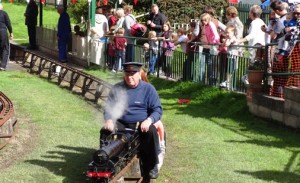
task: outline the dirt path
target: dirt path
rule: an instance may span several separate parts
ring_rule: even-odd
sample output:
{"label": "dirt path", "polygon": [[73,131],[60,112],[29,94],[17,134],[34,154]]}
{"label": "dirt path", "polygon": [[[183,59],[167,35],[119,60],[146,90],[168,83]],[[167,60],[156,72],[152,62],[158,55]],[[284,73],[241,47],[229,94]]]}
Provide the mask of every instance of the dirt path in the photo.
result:
{"label": "dirt path", "polygon": [[32,123],[30,119],[24,117],[18,116],[17,116],[19,128],[16,137],[12,140],[10,144],[4,147],[0,152],[0,170],[7,168],[14,164],[16,162],[22,159],[32,151],[37,144],[39,131],[37,127]]}

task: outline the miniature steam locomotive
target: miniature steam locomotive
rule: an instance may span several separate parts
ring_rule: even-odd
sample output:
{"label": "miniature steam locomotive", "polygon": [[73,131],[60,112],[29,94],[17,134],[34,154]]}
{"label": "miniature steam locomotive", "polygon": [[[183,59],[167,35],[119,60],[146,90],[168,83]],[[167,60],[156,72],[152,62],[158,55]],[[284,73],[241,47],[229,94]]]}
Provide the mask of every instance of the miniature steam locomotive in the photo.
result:
{"label": "miniature steam locomotive", "polygon": [[86,175],[90,181],[98,182],[103,183],[108,183],[116,175],[132,160],[134,156],[138,154],[140,143],[138,132],[137,130],[126,129],[123,131],[118,131],[108,136],[104,141],[104,143],[101,148],[94,153],[93,157],[93,161],[88,165],[88,169]]}

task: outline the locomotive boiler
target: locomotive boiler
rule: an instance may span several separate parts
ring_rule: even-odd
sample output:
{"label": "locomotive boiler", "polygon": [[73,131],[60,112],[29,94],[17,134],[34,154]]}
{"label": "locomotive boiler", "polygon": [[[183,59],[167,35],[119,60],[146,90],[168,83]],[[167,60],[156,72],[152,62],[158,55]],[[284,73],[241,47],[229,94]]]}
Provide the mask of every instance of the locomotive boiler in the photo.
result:
{"label": "locomotive boiler", "polygon": [[137,156],[140,143],[139,139],[138,130],[126,129],[123,131],[118,131],[115,133],[113,133],[106,138],[101,148],[94,153],[93,157],[93,161],[88,165],[88,169],[86,175],[89,180],[102,183],[106,183],[110,181],[116,175],[133,159],[136,154]]}

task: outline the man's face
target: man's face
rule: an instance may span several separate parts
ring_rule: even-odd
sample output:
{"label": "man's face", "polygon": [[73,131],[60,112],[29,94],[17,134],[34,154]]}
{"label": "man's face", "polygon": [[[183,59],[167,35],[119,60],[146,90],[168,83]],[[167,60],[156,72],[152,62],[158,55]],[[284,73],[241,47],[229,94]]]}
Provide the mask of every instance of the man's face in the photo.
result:
{"label": "man's face", "polygon": [[125,74],[124,79],[126,83],[130,88],[134,88],[138,86],[139,82],[141,77],[140,72],[125,72]]}
{"label": "man's face", "polygon": [[155,7],[152,7],[152,12],[155,14],[157,14],[159,10],[157,6],[153,6]]}

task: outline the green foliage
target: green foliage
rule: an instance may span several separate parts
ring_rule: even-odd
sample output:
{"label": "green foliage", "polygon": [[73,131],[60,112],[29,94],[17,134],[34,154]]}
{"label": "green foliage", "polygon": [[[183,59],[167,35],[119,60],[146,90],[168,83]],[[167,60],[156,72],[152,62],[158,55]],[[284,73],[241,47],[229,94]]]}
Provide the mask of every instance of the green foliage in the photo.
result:
{"label": "green foliage", "polygon": [[81,22],[81,17],[83,17],[86,21],[88,18],[88,9],[89,11],[88,1],[84,0],[79,0],[75,2],[77,3],[75,4],[69,4],[68,11],[69,14],[71,19],[77,24]]}
{"label": "green foliage", "polygon": [[171,22],[171,23],[178,22],[182,23],[186,23],[190,21],[190,19],[195,19],[199,18],[203,11],[204,7],[209,6],[213,7],[215,9],[217,18],[218,17],[222,17],[226,7],[228,6],[228,1],[226,0],[203,0],[199,1],[195,0],[157,0],[156,2],[160,8],[160,9],[168,18]]}
{"label": "green foliage", "polygon": [[252,64],[254,65],[250,65],[248,69],[251,70],[263,70],[264,68],[264,62],[263,64],[262,60],[257,60]]}

